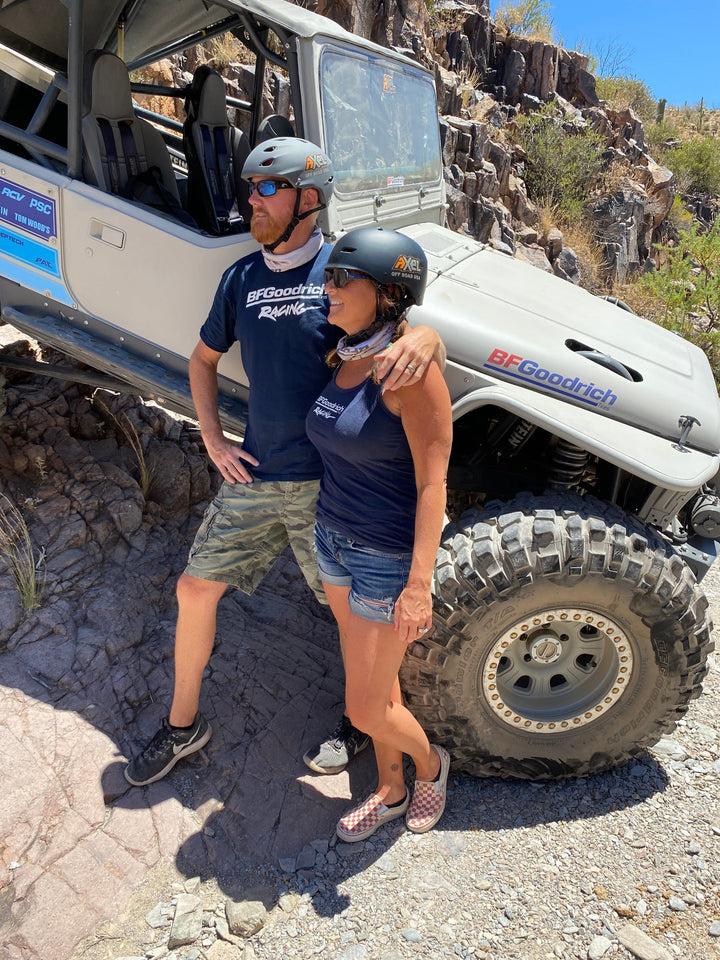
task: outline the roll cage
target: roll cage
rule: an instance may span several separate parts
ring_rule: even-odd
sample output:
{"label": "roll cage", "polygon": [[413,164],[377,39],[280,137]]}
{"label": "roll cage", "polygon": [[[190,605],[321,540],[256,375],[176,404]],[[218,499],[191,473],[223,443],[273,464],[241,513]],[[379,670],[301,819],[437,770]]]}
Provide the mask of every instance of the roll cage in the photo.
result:
{"label": "roll cage", "polygon": [[[83,62],[88,49],[101,49],[116,53],[125,60],[126,34],[134,13],[142,4],[137,0],[124,4],[115,23],[101,33],[96,27],[90,43],[85,29],[87,8],[94,6],[83,0],[66,0],[67,54],[65,58],[33,41],[19,36],[4,23],[4,16],[9,9],[33,6],[33,0],[12,0],[0,4],[0,63],[11,72],[22,73],[22,80],[31,79],[41,97],[25,125],[0,121],[0,137],[23,147],[34,161],[60,170],[75,180],[82,177],[82,146]],[[126,62],[130,73],[200,43],[229,32],[256,56],[255,78],[251,101],[227,97],[228,105],[249,115],[249,138],[254,142],[260,120],[265,67],[270,63],[288,72],[293,90],[300,90],[297,75],[297,58],[289,31],[276,23],[271,27],[246,11],[238,10],[168,42],[157,41],[136,58]],[[137,114],[161,126],[168,146],[177,160],[182,156],[178,137],[183,127],[179,122],[141,107],[136,107]],[[67,105],[67,132],[65,145],[41,133],[61,100]],[[171,87],[130,80],[133,93],[182,98],[187,94],[187,87]],[[302,109],[295,103],[296,134],[304,136]],[[279,41],[276,45],[283,53],[276,52],[268,43],[271,29]],[[227,11],[213,3],[218,13]]]}

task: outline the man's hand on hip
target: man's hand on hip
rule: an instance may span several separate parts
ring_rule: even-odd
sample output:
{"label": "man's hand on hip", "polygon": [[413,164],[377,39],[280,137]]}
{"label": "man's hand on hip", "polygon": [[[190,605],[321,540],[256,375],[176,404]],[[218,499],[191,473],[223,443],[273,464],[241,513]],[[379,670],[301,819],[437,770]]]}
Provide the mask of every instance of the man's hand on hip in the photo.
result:
{"label": "man's hand on hip", "polygon": [[258,463],[257,459],[244,450],[240,444],[227,439],[223,434],[219,437],[209,440],[203,437],[208,454],[226,481],[232,484],[237,483],[253,483],[253,476],[246,467],[245,463],[256,467]]}

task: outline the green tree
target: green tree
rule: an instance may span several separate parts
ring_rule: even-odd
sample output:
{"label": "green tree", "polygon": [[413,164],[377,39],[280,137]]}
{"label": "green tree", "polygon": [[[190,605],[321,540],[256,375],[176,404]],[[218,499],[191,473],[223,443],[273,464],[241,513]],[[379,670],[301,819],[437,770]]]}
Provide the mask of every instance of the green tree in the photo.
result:
{"label": "green tree", "polygon": [[569,133],[563,126],[551,104],[547,104],[540,111],[518,117],[516,123],[519,143],[526,155],[525,181],[530,198],[537,203],[553,206],[557,209],[561,220],[572,223],[580,220],[585,202],[602,169],[603,138],[589,127],[579,128]]}

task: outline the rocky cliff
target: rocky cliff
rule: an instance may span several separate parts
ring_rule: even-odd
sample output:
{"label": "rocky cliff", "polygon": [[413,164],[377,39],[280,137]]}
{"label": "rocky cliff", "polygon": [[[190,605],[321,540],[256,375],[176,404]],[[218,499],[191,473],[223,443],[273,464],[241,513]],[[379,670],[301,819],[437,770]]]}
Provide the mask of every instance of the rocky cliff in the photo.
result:
{"label": "rocky cliff", "polygon": [[529,199],[523,177],[522,156],[513,138],[513,120],[518,114],[531,112],[552,101],[556,107],[555,121],[570,137],[586,128],[597,131],[604,138],[606,167],[615,161],[624,176],[616,176],[612,191],[589,197],[588,213],[603,254],[605,281],[626,280],[630,274],[643,268],[672,204],[676,187],[671,172],[655,163],[648,153],[641,121],[631,110],[616,113],[600,102],[586,56],[549,43],[499,34],[490,15],[489,0],[438,0],[430,17],[425,0],[387,0],[371,5],[358,0],[317,0],[312,8],[358,34],[403,51],[428,66],[435,73],[449,204],[449,226],[514,254],[575,283],[581,278],[577,255],[565,247],[561,231],[539,229],[539,211]]}

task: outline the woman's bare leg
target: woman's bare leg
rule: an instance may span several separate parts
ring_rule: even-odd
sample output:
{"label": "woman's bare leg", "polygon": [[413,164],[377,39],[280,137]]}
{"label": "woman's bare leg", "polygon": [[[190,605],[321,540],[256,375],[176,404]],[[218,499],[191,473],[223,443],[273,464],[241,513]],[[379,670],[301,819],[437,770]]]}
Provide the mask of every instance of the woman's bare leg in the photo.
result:
{"label": "woman's bare leg", "polygon": [[402,753],[408,753],[415,764],[417,779],[432,780],[439,770],[439,761],[419,723],[401,702],[398,673],[406,648],[392,624],[382,624],[360,618],[351,612],[348,605],[349,588],[325,584],[326,595],[339,626],[342,642],[346,681],[346,709],[352,724],[373,738],[378,768],[378,796],[387,804],[402,800],[406,792],[402,767]]}

